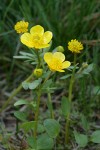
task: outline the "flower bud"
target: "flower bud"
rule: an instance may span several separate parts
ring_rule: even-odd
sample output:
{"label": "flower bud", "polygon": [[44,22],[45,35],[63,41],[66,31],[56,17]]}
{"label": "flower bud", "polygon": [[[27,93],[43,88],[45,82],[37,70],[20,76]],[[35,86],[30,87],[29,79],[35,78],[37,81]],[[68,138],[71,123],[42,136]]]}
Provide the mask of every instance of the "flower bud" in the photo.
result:
{"label": "flower bud", "polygon": [[34,70],[34,74],[37,78],[38,77],[42,76],[43,72],[43,69],[36,69]]}
{"label": "flower bud", "polygon": [[64,50],[63,46],[59,46],[56,48],[57,52],[62,52],[63,54]]}
{"label": "flower bud", "polygon": [[87,68],[88,67],[88,63],[87,62],[83,62],[82,64],[82,68]]}

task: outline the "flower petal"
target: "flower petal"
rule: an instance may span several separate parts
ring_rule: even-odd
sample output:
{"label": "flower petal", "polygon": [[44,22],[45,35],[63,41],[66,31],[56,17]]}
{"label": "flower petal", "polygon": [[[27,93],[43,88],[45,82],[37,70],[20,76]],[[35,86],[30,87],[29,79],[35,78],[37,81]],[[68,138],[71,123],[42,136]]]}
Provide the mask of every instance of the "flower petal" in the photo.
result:
{"label": "flower petal", "polygon": [[42,36],[44,32],[44,28],[42,26],[38,25],[35,26],[34,26],[30,29],[30,33],[33,35],[36,35],[40,37]]}
{"label": "flower petal", "polygon": [[56,70],[59,72],[66,72],[63,70]]}
{"label": "flower petal", "polygon": [[51,45],[49,44],[43,44],[45,45],[41,44],[37,44],[37,46],[35,43],[34,47],[37,49],[40,49],[49,47]]}
{"label": "flower petal", "polygon": [[52,58],[53,54],[50,52],[48,52],[44,54],[44,59],[47,64],[52,60]]}
{"label": "flower petal", "polygon": [[52,32],[48,31],[46,31],[41,38],[40,42],[41,40],[41,43],[46,44],[47,44],[51,41],[53,34],[52,36]]}
{"label": "flower petal", "polygon": [[31,34],[29,33],[25,33],[21,35],[23,36],[20,37],[21,42],[25,45],[31,48],[34,47],[33,38]]}
{"label": "flower petal", "polygon": [[63,53],[59,52],[55,52],[53,55],[53,58],[59,59],[62,63],[65,59],[65,55]]}
{"label": "flower petal", "polygon": [[66,61],[62,63],[62,69],[67,68],[72,64],[68,61]]}

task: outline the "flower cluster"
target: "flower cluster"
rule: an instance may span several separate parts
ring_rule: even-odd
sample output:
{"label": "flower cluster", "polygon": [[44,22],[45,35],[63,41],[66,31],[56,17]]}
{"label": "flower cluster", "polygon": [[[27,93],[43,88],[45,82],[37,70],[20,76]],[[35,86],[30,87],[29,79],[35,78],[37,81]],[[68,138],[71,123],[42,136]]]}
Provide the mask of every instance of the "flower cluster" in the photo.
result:
{"label": "flower cluster", "polygon": [[75,38],[74,40],[70,40],[72,41],[68,43],[68,49],[73,52],[76,53],[80,53],[81,50],[83,50],[83,45],[81,44],[82,43],[77,40]]}
{"label": "flower cluster", "polygon": [[29,23],[24,21],[20,21],[19,23],[18,21],[14,27],[14,29],[15,29],[17,33],[24,33],[28,31],[28,27]]}
{"label": "flower cluster", "polygon": [[[29,23],[24,21],[21,21],[16,23],[15,27],[14,27],[17,33],[23,33],[20,37],[21,42],[25,45],[30,48],[35,48],[36,50],[48,47],[50,46],[50,42],[52,39],[53,35],[51,31],[48,31],[44,32],[44,28],[42,26],[38,25],[33,26],[30,30],[30,32],[28,32],[28,27]],[[58,46],[57,48],[57,52],[54,53],[48,52],[44,54],[44,60],[48,65],[51,71],[55,71],[64,72],[64,69],[69,67],[72,64],[68,61],[65,61],[65,55],[61,52],[64,52],[64,48],[62,46]],[[68,42],[68,49],[74,53],[80,53],[83,49],[83,45],[77,40],[75,39]],[[36,69],[34,73],[34,74],[39,75],[42,73],[41,69]]]}
{"label": "flower cluster", "polygon": [[30,33],[26,31],[28,31],[27,29],[27,24],[29,23],[22,21],[18,22],[15,26],[15,30],[18,32],[16,33],[25,33],[21,35],[20,39],[23,44],[30,48],[40,49],[45,48],[50,46],[50,44],[49,44],[51,40],[53,35],[52,36],[52,32],[48,31],[44,32],[44,28],[42,26],[38,25],[34,26],[30,29]]}

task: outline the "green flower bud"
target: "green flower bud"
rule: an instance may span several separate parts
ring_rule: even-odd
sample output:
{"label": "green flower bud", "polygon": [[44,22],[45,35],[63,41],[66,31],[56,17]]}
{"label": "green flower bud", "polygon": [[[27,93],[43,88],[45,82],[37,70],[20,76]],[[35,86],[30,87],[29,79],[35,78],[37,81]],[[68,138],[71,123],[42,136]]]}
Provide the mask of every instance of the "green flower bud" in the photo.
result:
{"label": "green flower bud", "polygon": [[62,52],[63,54],[64,50],[63,46],[59,46],[56,48],[58,52]]}
{"label": "green flower bud", "polygon": [[43,69],[35,69],[34,71],[34,75],[37,77],[41,77],[43,73]]}
{"label": "green flower bud", "polygon": [[82,64],[82,68],[87,68],[88,67],[88,63],[87,62],[83,62]]}

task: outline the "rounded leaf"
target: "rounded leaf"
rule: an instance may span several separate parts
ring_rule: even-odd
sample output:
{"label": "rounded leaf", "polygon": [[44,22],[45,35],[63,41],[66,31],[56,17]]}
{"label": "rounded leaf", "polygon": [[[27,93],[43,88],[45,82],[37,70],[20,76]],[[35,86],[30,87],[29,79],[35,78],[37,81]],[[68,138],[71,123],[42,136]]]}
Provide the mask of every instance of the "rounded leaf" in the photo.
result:
{"label": "rounded leaf", "polygon": [[94,132],[93,133],[91,137],[91,141],[95,143],[100,143],[100,130],[98,130]]}
{"label": "rounded leaf", "polygon": [[50,138],[47,134],[43,134],[39,136],[37,140],[37,150],[51,150],[53,147],[54,143],[52,138]]}
{"label": "rounded leaf", "polygon": [[60,131],[60,126],[59,122],[55,121],[57,120],[51,119],[46,119],[44,122],[44,126],[46,130],[46,131],[50,137],[55,138],[56,138]]}
{"label": "rounded leaf", "polygon": [[75,139],[77,143],[80,147],[85,147],[86,146],[88,142],[88,138],[87,135],[81,134],[75,131],[74,132]]}
{"label": "rounded leaf", "polygon": [[14,116],[18,119],[22,121],[26,121],[26,113],[25,112],[15,111],[14,114]]}

